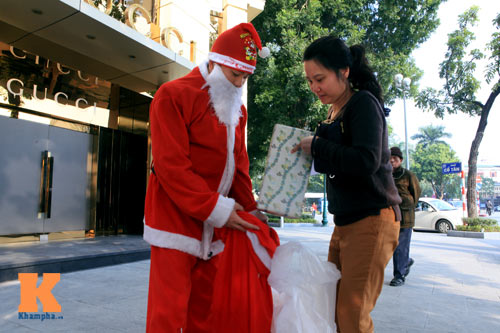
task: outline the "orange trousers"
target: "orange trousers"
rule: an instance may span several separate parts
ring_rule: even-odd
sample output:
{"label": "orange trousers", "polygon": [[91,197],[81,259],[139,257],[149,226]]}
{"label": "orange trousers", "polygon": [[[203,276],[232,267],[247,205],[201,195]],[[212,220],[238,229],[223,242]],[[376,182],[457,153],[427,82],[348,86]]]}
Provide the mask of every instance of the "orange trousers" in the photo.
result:
{"label": "orange trousers", "polygon": [[330,242],[328,260],[336,265],[341,273],[341,278],[338,283],[337,287],[336,318],[337,330],[342,333],[374,332],[374,328],[370,313],[374,308],[383,286],[385,268],[392,256],[398,242],[400,223],[395,220],[395,215],[392,208],[385,208],[380,210],[380,215],[367,217],[356,222],[345,226],[336,226]]}

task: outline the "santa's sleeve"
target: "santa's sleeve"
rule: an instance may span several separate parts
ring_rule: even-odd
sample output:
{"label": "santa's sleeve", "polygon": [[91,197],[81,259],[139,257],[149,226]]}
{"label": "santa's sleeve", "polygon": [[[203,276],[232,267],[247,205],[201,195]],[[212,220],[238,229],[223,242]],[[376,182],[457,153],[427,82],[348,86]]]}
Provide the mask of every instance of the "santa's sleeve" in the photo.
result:
{"label": "santa's sleeve", "polygon": [[239,154],[235,157],[235,167],[236,165],[235,175],[229,195],[230,197],[234,198],[237,202],[243,206],[245,211],[254,211],[257,207],[252,191],[252,183],[249,174],[249,160],[245,143],[246,139],[245,131],[247,118],[247,112],[243,105],[242,110],[243,117],[240,120],[239,126],[241,133],[241,146],[239,150]]}
{"label": "santa's sleeve", "polygon": [[211,190],[203,178],[194,172],[190,158],[189,137],[187,125],[191,116],[192,107],[185,106],[196,102],[194,101],[183,101],[179,98],[173,98],[163,91],[159,91],[152,102],[150,112],[152,151],[155,175],[170,198],[182,212],[198,220],[207,222],[215,227],[222,227],[227,221],[234,207],[234,199],[225,197]]}

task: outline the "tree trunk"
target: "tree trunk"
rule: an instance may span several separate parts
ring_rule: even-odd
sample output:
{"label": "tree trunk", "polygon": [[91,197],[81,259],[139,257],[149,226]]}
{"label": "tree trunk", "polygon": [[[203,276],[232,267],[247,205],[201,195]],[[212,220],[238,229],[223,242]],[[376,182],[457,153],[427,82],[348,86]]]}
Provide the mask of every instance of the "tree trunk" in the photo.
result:
{"label": "tree trunk", "polygon": [[468,217],[477,217],[478,215],[476,203],[476,185],[477,165],[478,149],[484,133],[478,130],[472,144],[469,157],[468,164],[467,192],[467,207]]}
{"label": "tree trunk", "polygon": [[431,181],[431,185],[433,192],[433,194],[437,197],[438,195],[437,188],[435,184],[434,185],[434,181]]}
{"label": "tree trunk", "polygon": [[478,215],[476,200],[477,195],[476,190],[477,161],[479,151],[479,147],[481,143],[487,123],[487,119],[493,103],[500,92],[500,85],[497,85],[497,89],[493,90],[488,99],[486,104],[482,107],[480,119],[477,131],[474,139],[472,143],[468,163],[467,194],[467,205],[468,217],[477,217]]}
{"label": "tree trunk", "polygon": [[444,177],[439,187],[440,194],[439,195],[439,199],[443,200],[445,187]]}

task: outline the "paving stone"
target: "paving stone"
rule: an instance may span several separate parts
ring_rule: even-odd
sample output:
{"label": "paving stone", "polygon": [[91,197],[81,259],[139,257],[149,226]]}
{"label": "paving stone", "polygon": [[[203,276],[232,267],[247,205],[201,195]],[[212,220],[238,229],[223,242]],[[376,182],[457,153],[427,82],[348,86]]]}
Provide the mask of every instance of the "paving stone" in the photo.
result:
{"label": "paving stone", "polygon": [[[442,234],[423,232],[413,232],[410,254],[416,260],[404,286],[398,287],[388,286],[392,276],[392,261],[386,267],[383,289],[372,315],[376,333],[439,333],[446,332],[481,333],[500,332],[500,240],[451,237]],[[20,320],[17,313],[20,289],[19,282],[13,281],[0,283],[0,331],[11,332],[145,332],[150,260],[143,260],[128,263],[63,273],[60,281],[52,292],[62,307],[63,319],[52,321]],[[300,241],[325,261],[327,258],[329,241],[334,227],[287,226],[277,230],[283,244],[289,241]],[[107,249],[102,240],[98,243],[101,247],[98,252],[106,254],[113,248],[125,247],[124,243],[142,242],[136,246],[144,246],[141,238],[117,240],[122,244],[111,244]],[[78,244],[64,244],[65,253],[80,255],[83,250],[78,248]],[[29,250],[24,247],[22,261],[30,256]],[[12,260],[15,253],[12,246],[9,255]],[[0,248],[0,261],[3,253]]]}

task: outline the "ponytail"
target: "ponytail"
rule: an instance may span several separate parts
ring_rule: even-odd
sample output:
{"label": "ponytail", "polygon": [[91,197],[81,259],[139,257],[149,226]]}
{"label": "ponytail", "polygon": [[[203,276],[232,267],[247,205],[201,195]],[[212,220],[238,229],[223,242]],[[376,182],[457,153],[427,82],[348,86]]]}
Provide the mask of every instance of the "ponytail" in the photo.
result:
{"label": "ponytail", "polygon": [[383,106],[382,89],[374,73],[369,65],[368,60],[366,59],[364,46],[360,45],[354,45],[349,48],[351,55],[352,59],[352,63],[350,67],[350,73],[348,78],[352,85],[354,89],[361,90],[367,90],[371,92],[381,103]]}

